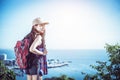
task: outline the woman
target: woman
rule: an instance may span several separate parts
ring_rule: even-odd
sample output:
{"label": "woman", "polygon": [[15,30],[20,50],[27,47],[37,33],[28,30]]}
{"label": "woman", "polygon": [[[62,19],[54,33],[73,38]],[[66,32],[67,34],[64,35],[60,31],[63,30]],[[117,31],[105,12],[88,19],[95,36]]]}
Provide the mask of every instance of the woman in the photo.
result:
{"label": "woman", "polygon": [[41,19],[39,18],[37,18],[33,20],[33,24],[31,32],[25,37],[28,37],[30,40],[30,46],[29,50],[30,52],[28,56],[27,55],[28,61],[28,66],[25,71],[27,75],[27,80],[42,80],[42,75],[46,75],[47,73],[47,64],[46,57],[47,51],[45,47],[45,43],[44,45],[45,41],[44,37],[45,35],[45,25],[49,23],[47,22],[41,22]]}

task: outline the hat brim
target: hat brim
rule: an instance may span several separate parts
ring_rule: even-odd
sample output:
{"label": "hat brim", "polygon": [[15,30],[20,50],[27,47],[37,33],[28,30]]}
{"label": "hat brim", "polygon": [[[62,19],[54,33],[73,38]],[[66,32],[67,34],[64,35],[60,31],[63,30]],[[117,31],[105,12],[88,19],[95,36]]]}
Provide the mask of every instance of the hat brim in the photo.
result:
{"label": "hat brim", "polygon": [[47,22],[43,22],[39,24],[46,25],[50,23]]}

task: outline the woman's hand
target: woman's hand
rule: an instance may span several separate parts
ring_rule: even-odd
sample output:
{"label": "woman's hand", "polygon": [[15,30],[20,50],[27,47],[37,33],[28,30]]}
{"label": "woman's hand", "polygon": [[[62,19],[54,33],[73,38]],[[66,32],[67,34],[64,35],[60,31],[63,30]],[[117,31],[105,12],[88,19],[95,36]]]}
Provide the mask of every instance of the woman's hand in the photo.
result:
{"label": "woman's hand", "polygon": [[45,49],[43,53],[45,55],[47,55],[48,51]]}

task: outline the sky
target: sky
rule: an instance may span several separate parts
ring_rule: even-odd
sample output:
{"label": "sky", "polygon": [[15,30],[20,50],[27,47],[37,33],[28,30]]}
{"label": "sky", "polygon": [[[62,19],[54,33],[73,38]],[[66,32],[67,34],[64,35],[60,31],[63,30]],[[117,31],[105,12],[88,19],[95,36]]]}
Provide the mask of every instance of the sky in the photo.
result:
{"label": "sky", "polygon": [[39,17],[44,21],[48,21],[50,24],[46,26],[46,44],[48,49],[104,49],[104,47],[106,43],[113,44],[120,43],[120,36],[119,38],[120,32],[120,1],[118,0],[0,0],[0,48],[8,49],[13,49],[15,45],[17,40],[21,40],[24,36],[30,32],[32,26],[32,22],[34,18]]}

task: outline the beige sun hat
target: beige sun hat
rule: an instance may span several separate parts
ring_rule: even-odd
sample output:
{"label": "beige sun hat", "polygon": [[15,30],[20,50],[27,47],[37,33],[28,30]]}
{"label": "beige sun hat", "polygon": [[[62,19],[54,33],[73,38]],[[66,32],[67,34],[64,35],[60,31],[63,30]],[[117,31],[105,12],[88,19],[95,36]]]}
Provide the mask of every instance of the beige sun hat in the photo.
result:
{"label": "beige sun hat", "polygon": [[43,25],[50,24],[48,22],[44,21],[42,21],[40,17],[36,18],[35,18],[32,23],[32,27],[33,26],[37,24],[45,24]]}

